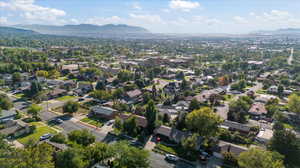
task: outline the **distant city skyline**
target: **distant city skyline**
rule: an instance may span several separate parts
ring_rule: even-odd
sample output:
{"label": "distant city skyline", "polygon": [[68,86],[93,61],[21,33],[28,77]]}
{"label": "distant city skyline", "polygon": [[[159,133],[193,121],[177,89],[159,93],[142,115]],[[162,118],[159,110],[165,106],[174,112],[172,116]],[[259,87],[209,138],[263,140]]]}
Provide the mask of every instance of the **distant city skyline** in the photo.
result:
{"label": "distant city skyline", "polygon": [[200,33],[223,33],[240,34],[260,30],[273,30],[283,28],[300,28],[300,13],[299,11],[300,1],[294,0],[199,0],[100,0],[4,0],[0,0],[0,25],[31,24],[61,25],[70,24],[94,24],[98,25],[111,24],[125,24],[143,27],[154,33],[189,33],[193,34]]}

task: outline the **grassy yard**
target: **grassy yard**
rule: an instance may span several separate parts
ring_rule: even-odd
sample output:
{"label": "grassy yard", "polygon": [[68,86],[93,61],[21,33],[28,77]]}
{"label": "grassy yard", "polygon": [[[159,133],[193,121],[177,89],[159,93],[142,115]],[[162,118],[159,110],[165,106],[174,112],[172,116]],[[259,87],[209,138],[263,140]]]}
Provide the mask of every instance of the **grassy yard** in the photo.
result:
{"label": "grassy yard", "polygon": [[256,93],[261,94],[267,94],[267,91],[262,89],[258,90],[257,89]]}
{"label": "grassy yard", "polygon": [[62,96],[64,97],[60,97],[55,100],[62,101],[67,101],[77,98],[74,96]]}
{"label": "grassy yard", "polygon": [[93,117],[87,117],[85,118],[84,118],[80,121],[87,123],[98,127],[102,127],[103,125],[107,120],[103,119],[101,119]]}
{"label": "grassy yard", "polygon": [[34,122],[29,124],[32,125],[36,126],[36,128],[34,132],[28,135],[21,137],[17,138],[17,139],[20,143],[25,144],[30,140],[38,141],[41,136],[47,133],[49,133],[53,134],[57,133],[57,131],[46,125],[40,122]]}

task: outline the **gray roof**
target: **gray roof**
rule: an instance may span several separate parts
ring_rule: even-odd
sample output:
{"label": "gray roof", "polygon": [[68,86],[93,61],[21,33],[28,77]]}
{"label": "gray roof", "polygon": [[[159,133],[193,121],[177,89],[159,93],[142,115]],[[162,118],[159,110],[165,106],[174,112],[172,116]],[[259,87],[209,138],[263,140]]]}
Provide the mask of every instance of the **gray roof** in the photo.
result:
{"label": "gray roof", "polygon": [[96,114],[106,115],[109,116],[113,114],[113,113],[117,111],[118,110],[113,109],[109,107],[107,107],[96,105],[98,106],[94,106],[91,108],[92,112],[94,112]]}
{"label": "gray roof", "polygon": [[10,110],[1,110],[0,115],[0,120],[3,119],[12,117],[16,115],[16,111],[12,109]]}

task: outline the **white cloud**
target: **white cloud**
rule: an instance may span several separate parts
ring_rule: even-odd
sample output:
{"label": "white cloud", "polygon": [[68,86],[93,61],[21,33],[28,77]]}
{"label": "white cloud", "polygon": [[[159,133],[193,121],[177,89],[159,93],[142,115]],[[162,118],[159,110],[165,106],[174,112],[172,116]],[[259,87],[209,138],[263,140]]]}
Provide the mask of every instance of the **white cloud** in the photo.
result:
{"label": "white cloud", "polygon": [[240,16],[234,16],[233,19],[236,23],[241,24],[245,24],[249,23],[246,19]]}
{"label": "white cloud", "polygon": [[0,8],[3,8],[17,13],[22,17],[26,19],[26,21],[35,22],[44,22],[49,23],[49,21],[56,23],[58,23],[62,22],[62,20],[58,21],[58,18],[66,15],[66,12],[58,9],[45,7],[38,5],[35,4],[35,0],[10,0],[7,2],[0,2]]}
{"label": "white cloud", "polygon": [[142,10],[142,8],[138,2],[134,2],[132,5],[132,8],[136,10]]}
{"label": "white cloud", "polygon": [[0,25],[6,25],[8,22],[7,17],[0,17]]}
{"label": "white cloud", "polygon": [[169,4],[169,7],[172,9],[176,9],[181,10],[187,12],[188,12],[192,9],[194,9],[200,7],[200,3],[196,2],[189,1],[185,0],[171,0]]}

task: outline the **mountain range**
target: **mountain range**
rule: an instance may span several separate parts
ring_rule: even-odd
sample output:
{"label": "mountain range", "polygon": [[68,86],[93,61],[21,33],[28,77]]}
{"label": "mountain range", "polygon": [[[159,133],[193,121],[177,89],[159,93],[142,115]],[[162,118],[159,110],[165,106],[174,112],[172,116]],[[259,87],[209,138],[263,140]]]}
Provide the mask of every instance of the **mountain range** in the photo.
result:
{"label": "mountain range", "polygon": [[300,29],[294,28],[286,28],[286,29],[270,30],[262,30],[253,32],[250,34],[263,35],[300,35]]}
{"label": "mountain range", "polygon": [[91,37],[115,37],[134,36],[138,36],[150,34],[150,32],[146,29],[141,27],[131,26],[123,24],[116,25],[112,24],[103,25],[101,26],[89,24],[69,25],[58,26],[46,25],[39,25],[33,24],[35,25],[16,25],[12,27],[28,30],[30,30],[41,34],[56,35],[70,36]]}

